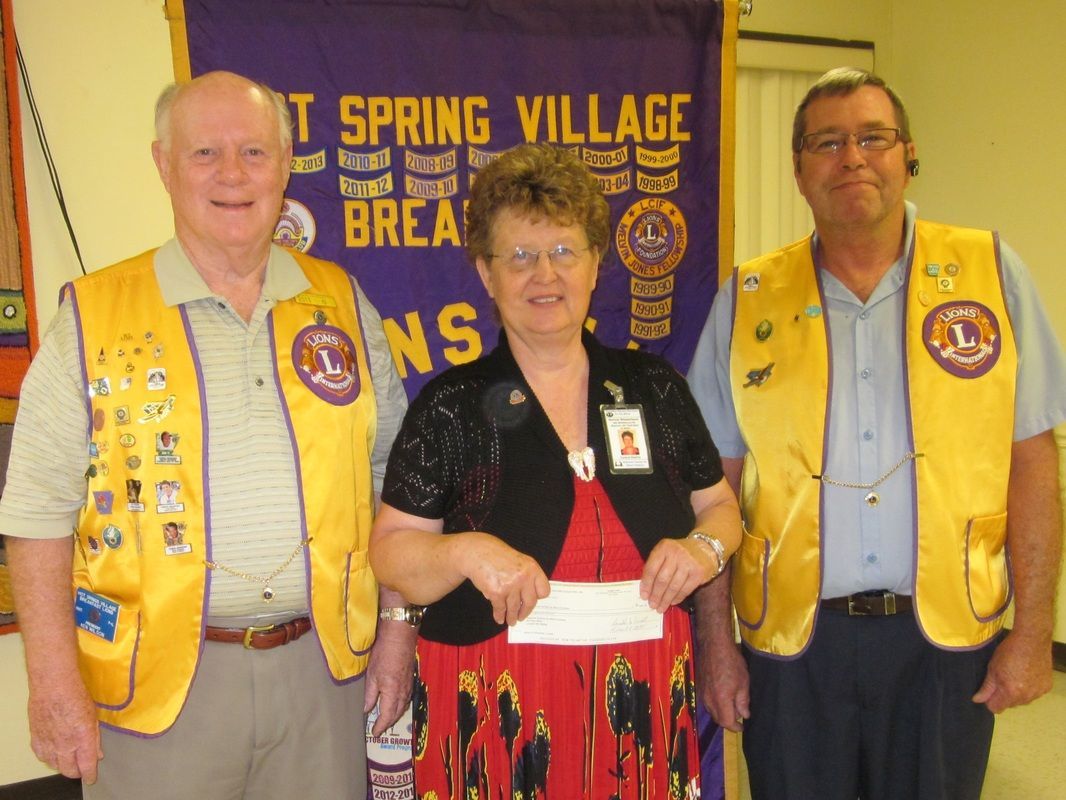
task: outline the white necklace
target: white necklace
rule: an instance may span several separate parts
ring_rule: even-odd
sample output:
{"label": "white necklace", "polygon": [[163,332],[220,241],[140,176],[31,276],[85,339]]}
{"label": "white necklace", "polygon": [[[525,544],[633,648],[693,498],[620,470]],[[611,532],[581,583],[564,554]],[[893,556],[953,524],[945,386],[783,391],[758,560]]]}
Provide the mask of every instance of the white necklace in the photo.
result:
{"label": "white necklace", "polygon": [[573,450],[568,453],[567,459],[576,476],[583,481],[588,482],[592,481],[595,476],[595,454],[591,447],[587,446],[580,450]]}

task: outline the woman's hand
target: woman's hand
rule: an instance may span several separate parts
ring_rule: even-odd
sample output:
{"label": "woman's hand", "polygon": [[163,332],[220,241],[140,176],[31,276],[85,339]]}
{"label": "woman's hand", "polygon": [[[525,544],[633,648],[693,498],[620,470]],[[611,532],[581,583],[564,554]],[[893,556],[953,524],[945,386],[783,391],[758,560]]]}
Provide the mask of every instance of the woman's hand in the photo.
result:
{"label": "woman's hand", "polygon": [[719,571],[718,559],[710,546],[687,537],[682,539],[663,539],[653,548],[646,562],[641,579],[640,596],[648,601],[649,605],[662,614],[672,605],[676,605],[690,595],[694,590],[714,577]]}
{"label": "woman's hand", "polygon": [[455,550],[461,554],[462,563],[461,570],[492,604],[493,616],[497,623],[512,626],[529,615],[539,599],[547,597],[550,590],[548,578],[534,559],[512,548],[493,535],[481,532],[469,532],[460,535],[461,541],[455,541]]}

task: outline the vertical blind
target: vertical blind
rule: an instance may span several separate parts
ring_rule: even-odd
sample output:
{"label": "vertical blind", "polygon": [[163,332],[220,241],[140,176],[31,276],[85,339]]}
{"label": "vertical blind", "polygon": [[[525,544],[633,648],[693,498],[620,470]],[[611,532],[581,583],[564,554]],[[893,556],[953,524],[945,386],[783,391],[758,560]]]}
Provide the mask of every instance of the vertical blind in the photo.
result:
{"label": "vertical blind", "polygon": [[812,83],[825,71],[836,66],[854,66],[873,70],[873,50],[868,47],[843,47],[787,41],[779,42],[740,39],[738,46],[736,117],[735,206],[734,263],[739,263],[808,235],[813,228],[813,219],[805,202],[796,189],[793,174],[790,139],[794,110]]}

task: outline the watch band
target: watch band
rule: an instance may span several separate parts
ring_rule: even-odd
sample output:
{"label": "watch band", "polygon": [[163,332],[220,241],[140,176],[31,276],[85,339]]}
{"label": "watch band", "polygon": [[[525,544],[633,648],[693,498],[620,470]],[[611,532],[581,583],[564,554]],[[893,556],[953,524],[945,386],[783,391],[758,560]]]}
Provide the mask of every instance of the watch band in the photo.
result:
{"label": "watch band", "polygon": [[413,627],[417,627],[421,623],[424,612],[424,608],[420,606],[407,606],[403,607],[393,607],[381,608],[379,611],[379,620],[386,621],[398,621],[405,622]]}
{"label": "watch band", "polygon": [[717,570],[711,579],[717,578],[725,568],[726,560],[724,547],[718,538],[710,535],[698,530],[689,534],[690,538],[708,545],[714,552],[718,561],[718,565]]}

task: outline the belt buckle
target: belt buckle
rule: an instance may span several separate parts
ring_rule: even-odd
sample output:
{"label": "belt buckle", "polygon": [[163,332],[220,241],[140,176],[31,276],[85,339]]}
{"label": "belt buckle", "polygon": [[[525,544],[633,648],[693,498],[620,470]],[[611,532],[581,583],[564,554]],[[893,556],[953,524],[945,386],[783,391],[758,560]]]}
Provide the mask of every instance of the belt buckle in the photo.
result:
{"label": "belt buckle", "polygon": [[[852,595],[848,597],[848,613],[852,616],[888,616],[897,614],[896,601],[896,594],[885,591],[876,596],[864,594]],[[856,602],[861,599],[861,603]]]}
{"label": "belt buckle", "polygon": [[254,634],[270,631],[276,627],[275,625],[268,625],[264,626],[251,626],[245,629],[244,635],[242,643],[244,648],[249,649],[254,649],[252,643],[252,638]]}

